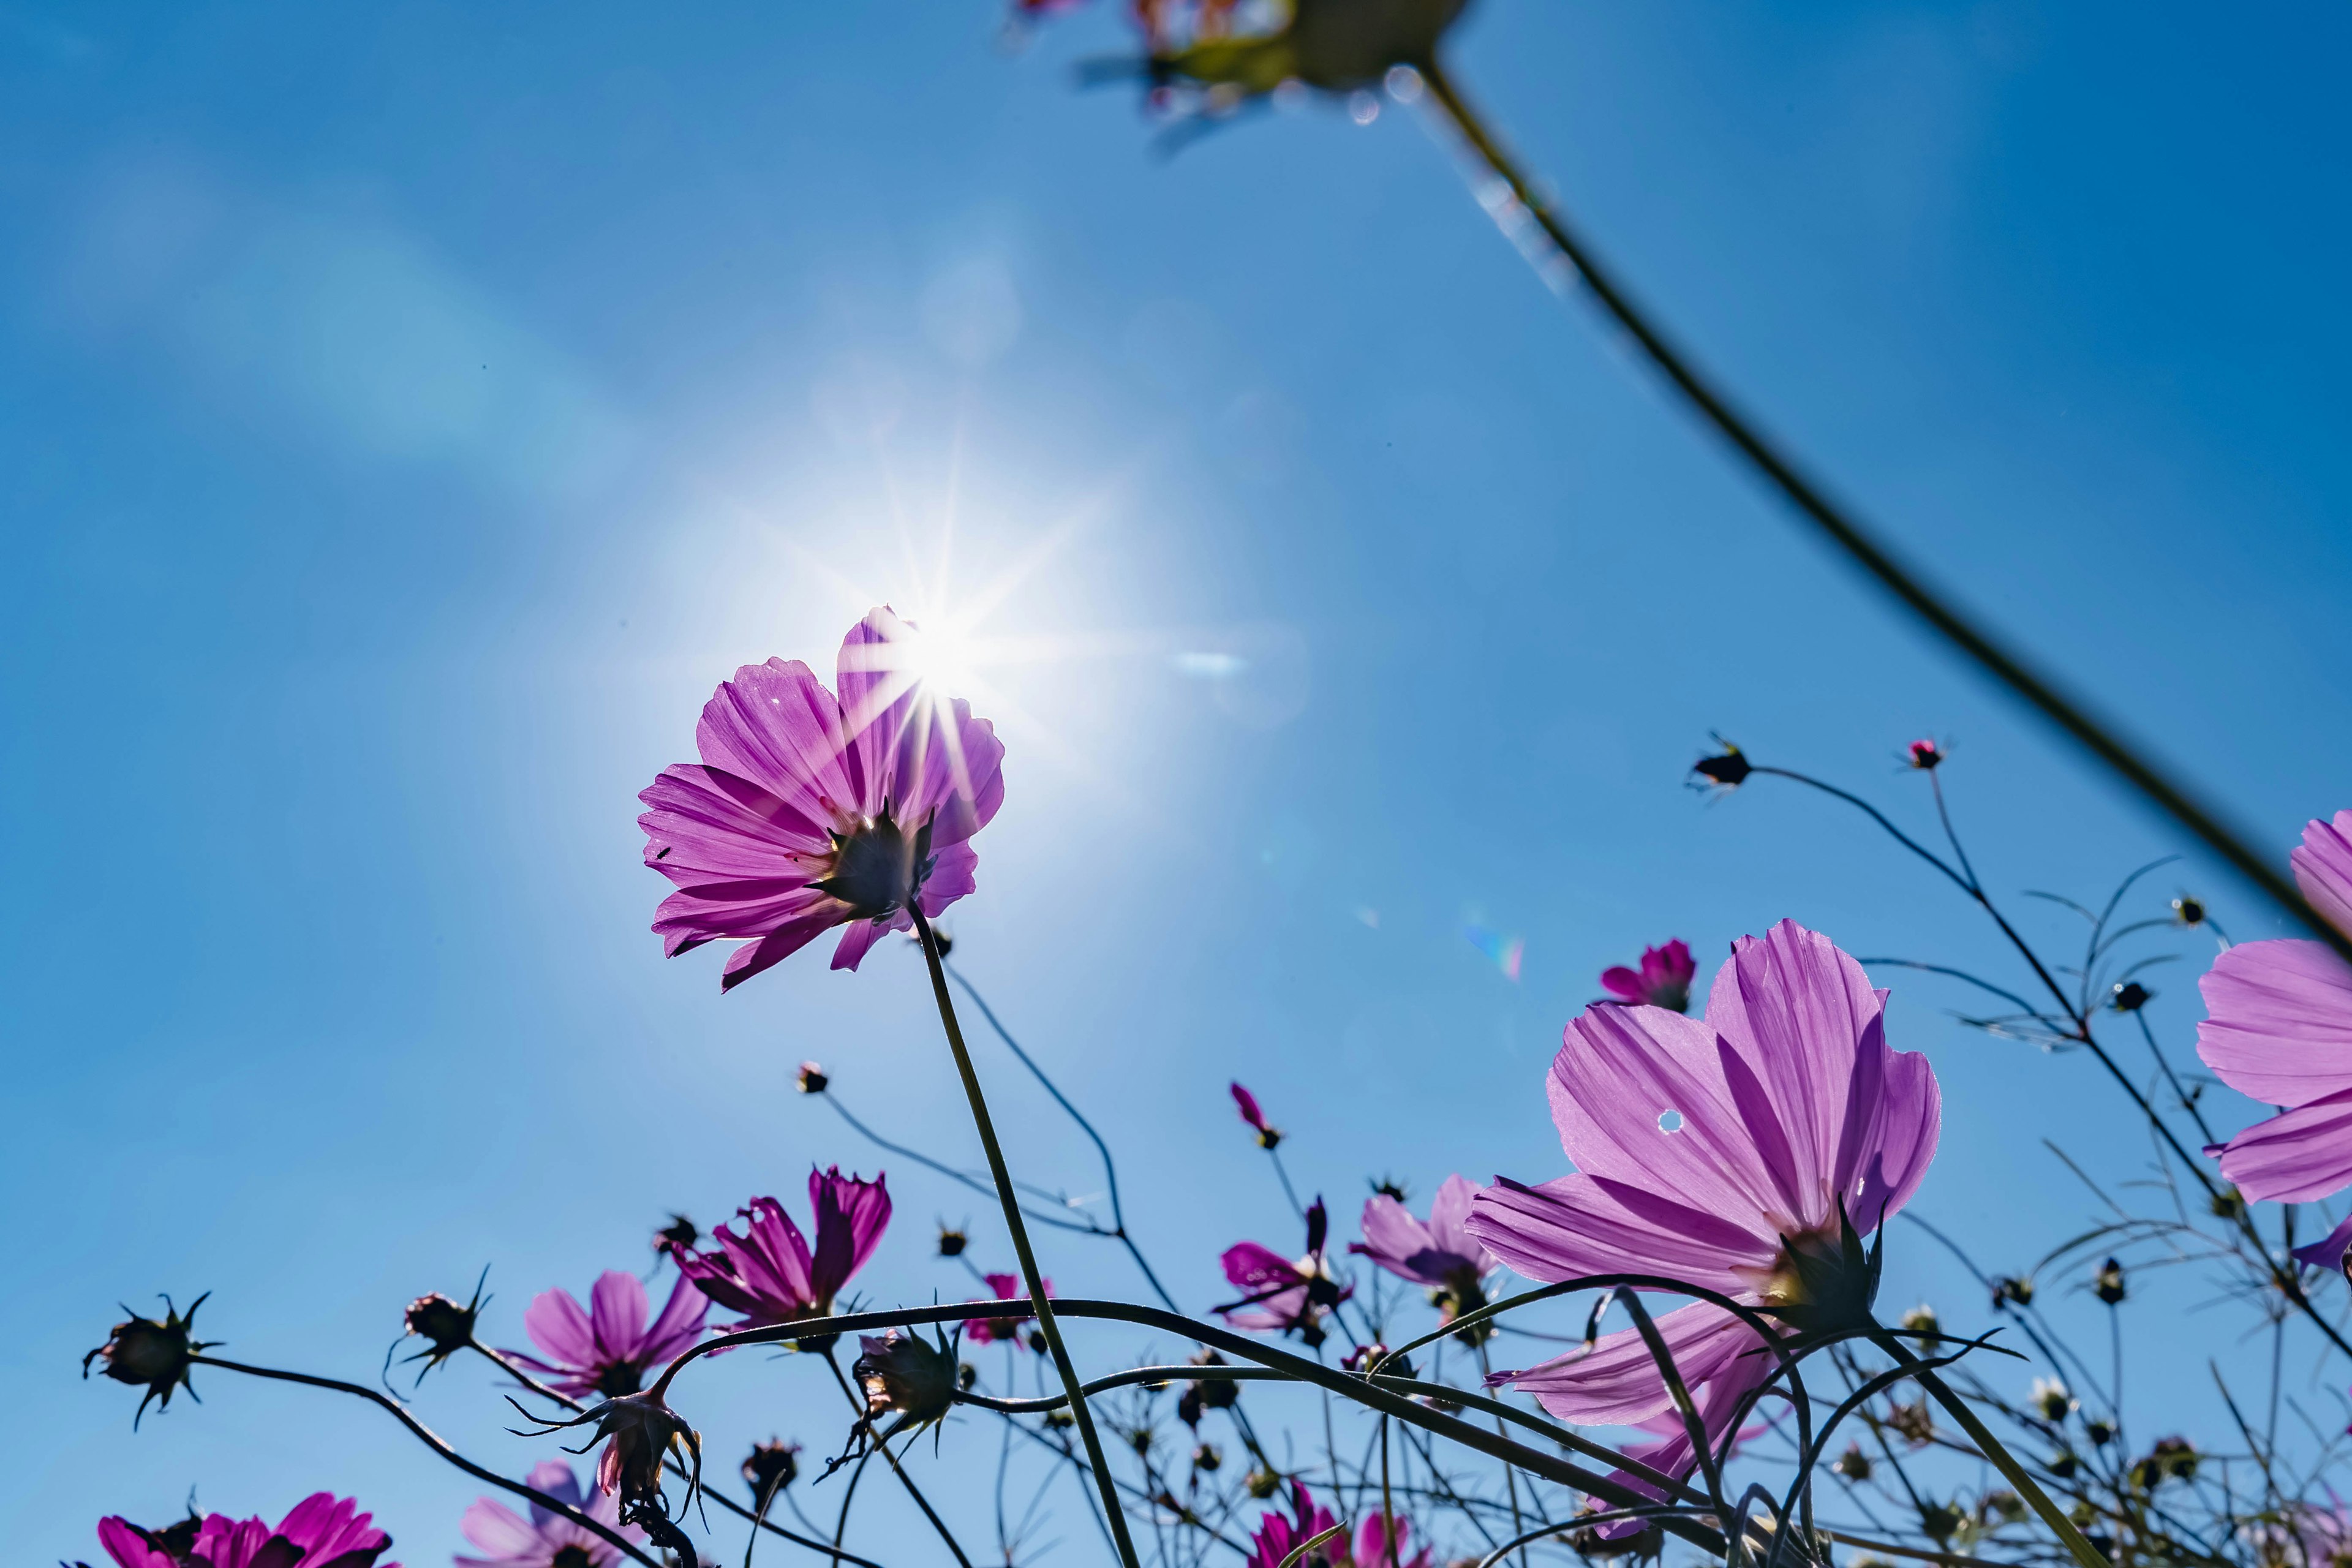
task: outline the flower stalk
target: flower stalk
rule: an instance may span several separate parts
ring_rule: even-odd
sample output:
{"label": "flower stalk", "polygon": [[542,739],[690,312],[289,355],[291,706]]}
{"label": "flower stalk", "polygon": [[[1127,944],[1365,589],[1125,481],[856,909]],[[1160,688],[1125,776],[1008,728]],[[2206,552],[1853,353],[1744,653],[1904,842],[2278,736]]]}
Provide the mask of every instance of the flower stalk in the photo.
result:
{"label": "flower stalk", "polygon": [[943,970],[936,935],[919,905],[906,906],[922,947],[940,1016],[989,1165],[1025,1287],[1057,1373],[1071,1401],[1070,1406],[1103,1504],[1108,1523],[1123,1568],[1140,1567],[1097,1427],[1042,1279],[1014,1189],[981,1086],[961,1034]]}

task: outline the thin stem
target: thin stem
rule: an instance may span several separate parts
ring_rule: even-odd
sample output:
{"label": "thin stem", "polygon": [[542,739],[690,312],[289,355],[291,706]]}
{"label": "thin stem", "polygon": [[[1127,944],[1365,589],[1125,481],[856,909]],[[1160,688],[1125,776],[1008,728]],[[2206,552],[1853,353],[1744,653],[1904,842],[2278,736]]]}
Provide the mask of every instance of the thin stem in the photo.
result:
{"label": "thin stem", "polygon": [[[1526,1529],[1519,1502],[1515,1470],[1506,1467],[1505,1476],[1514,1533],[1518,1534]],[[1486,1378],[1491,1375],[1491,1362],[1486,1340],[1481,1338],[1475,1346],[1483,1387]],[[1496,1418],[1498,1436],[1504,1433],[1503,1417],[1497,1415]],[[1520,1568],[1527,1568],[1527,1552],[1522,1549],[1519,1553]]]}
{"label": "thin stem", "polygon": [[1835,502],[1727,398],[1653,323],[1546,198],[1537,191],[1457,90],[1446,71],[1433,59],[1420,65],[1433,96],[1473,151],[1500,180],[1579,273],[1593,295],[1704,418],[1829,540],[1989,675],[2039,711],[2239,871],[2247,880],[2350,962],[2352,936],[2337,931],[2314,910],[2296,888],[2205,805],[2142,757],[2048,678],[1932,590],[1859,520]]}
{"label": "thin stem", "polygon": [[1072,1400],[1072,1411],[1101,1496],[1122,1568],[1140,1568],[1100,1440],[1037,1265],[1011,1178],[982,1089],[957,1020],[934,934],[920,908],[909,903],[908,910],[922,946],[942,1024],[991,1171],[1032,1307],[1060,1377]]}
{"label": "thin stem", "polygon": [[[910,1475],[905,1471],[898,1457],[888,1450],[887,1443],[877,1440],[877,1446],[896,1477],[961,1568],[973,1568],[952,1531],[929,1503]],[[863,1414],[864,1405],[851,1387],[828,1345],[823,1356],[837,1384],[854,1411]]]}
{"label": "thin stem", "polygon": [[352,1394],[375,1405],[393,1415],[409,1432],[447,1462],[477,1479],[523,1498],[589,1531],[648,1568],[663,1568],[660,1563],[618,1532],[578,1509],[522,1482],[514,1481],[468,1459],[413,1416],[397,1400],[364,1385],[302,1373],[251,1365],[199,1353],[189,1356],[191,1363],[274,1381],[281,1381]]}

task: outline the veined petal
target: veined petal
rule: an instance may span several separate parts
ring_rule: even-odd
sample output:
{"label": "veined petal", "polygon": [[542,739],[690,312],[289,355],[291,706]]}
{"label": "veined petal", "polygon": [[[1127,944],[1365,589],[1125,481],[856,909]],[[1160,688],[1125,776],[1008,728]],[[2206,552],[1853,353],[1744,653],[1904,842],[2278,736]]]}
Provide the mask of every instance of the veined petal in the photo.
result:
{"label": "veined petal", "polygon": [[1643,1274],[1677,1279],[1728,1294],[1747,1289],[1742,1270],[1770,1266],[1779,1244],[1755,1236],[1738,1226],[1635,1186],[1578,1173],[1532,1188],[1505,1178],[1475,1194],[1467,1228],[1503,1263],[1528,1279],[1547,1283],[1592,1274]]}
{"label": "veined petal", "polygon": [[2311,906],[2340,931],[2352,935],[2352,811],[2339,811],[2330,822],[2314,820],[2306,825],[2302,845],[2291,854],[2291,863],[2299,887]]}
{"label": "veined petal", "polygon": [[740,667],[731,681],[720,684],[704,709],[696,732],[702,762],[759,784],[781,801],[814,818],[830,818],[857,809],[860,793],[839,704],[804,663],[772,658],[762,664]]}
{"label": "veined petal", "polygon": [[572,1367],[587,1366],[595,1359],[595,1340],[589,1318],[568,1290],[557,1287],[536,1295],[525,1313],[525,1328],[533,1343],[555,1364]]}
{"label": "veined petal", "polygon": [[630,1359],[636,1356],[644,1337],[649,1304],[642,1283],[634,1274],[622,1270],[608,1270],[600,1275],[592,1289],[590,1315],[599,1363]]}
{"label": "veined petal", "polygon": [[2221,1173],[2249,1198],[2258,1201],[2306,1202],[2323,1198],[2352,1184],[2352,1089],[2343,1090],[2279,1114],[2242,1131],[2220,1148]]}
{"label": "veined petal", "polygon": [[[1519,1390],[1533,1394],[1549,1412],[1564,1419],[1592,1424],[1631,1425],[1672,1409],[1672,1399],[1659,1369],[1638,1329],[1630,1328],[1602,1336],[1591,1347],[1579,1349],[1528,1371],[1496,1375]],[[1654,1324],[1685,1388],[1695,1389],[1719,1377],[1742,1359],[1765,1363],[1767,1375],[1775,1362],[1753,1328],[1717,1306],[1701,1301],[1656,1317]]]}
{"label": "veined petal", "polygon": [[2352,1087],[2352,967],[2324,943],[2313,940],[2282,939],[2241,943],[2221,953],[2199,984],[2210,1016],[2198,1027],[2198,1055],[2224,1082],[2250,1097],[2274,1105],[2298,1106]]}

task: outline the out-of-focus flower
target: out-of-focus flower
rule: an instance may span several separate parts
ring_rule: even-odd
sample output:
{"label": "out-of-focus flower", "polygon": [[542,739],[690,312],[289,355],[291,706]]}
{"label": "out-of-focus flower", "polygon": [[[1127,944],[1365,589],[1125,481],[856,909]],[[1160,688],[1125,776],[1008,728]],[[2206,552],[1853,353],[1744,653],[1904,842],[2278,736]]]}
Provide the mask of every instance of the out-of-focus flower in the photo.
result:
{"label": "out-of-focus flower", "polygon": [[[1537,1281],[1611,1273],[1664,1275],[1720,1291],[1806,1331],[1866,1324],[1877,1278],[1877,1255],[1860,1241],[1906,1204],[1933,1160],[1939,1127],[1939,1091],[1925,1056],[1890,1051],[1884,1038],[1885,994],[1827,938],[1784,921],[1761,938],[1742,938],[1716,978],[1703,1023],[1658,1009],[1595,1005],[1571,1023],[1550,1073],[1551,1110],[1576,1173],[1534,1188],[1506,1179],[1476,1194],[1468,1227],[1508,1266]],[[1551,1413],[1577,1422],[1633,1424],[1665,1414],[1673,1402],[1640,1332],[1629,1328],[1531,1370],[1496,1375],[1535,1394]],[[1713,1439],[1722,1436],[1740,1405],[1778,1366],[1751,1328],[1726,1310],[1701,1302],[1665,1314],[1656,1324]],[[1647,1462],[1680,1478],[1696,1464],[1687,1433],[1668,1432]]]}
{"label": "out-of-focus flower", "polygon": [[[1234,1379],[1221,1377],[1205,1377],[1190,1380],[1179,1398],[1177,1408],[1179,1418],[1188,1426],[1196,1428],[1205,1410],[1231,1408],[1237,1403],[1241,1385]],[[1196,1352],[1191,1359],[1193,1365],[1221,1366],[1228,1363],[1213,1350],[1204,1348]]]}
{"label": "out-of-focus flower", "polygon": [[2200,1457],[2188,1440],[2179,1436],[2158,1438],[2149,1455],[2135,1462],[2128,1473],[2132,1484],[2143,1491],[2152,1490],[2165,1479],[2192,1480],[2198,1471]]}
{"label": "out-of-focus flower", "polygon": [[487,1277],[487,1267],[469,1302],[462,1305],[437,1290],[414,1300],[403,1311],[404,1337],[419,1337],[425,1342],[425,1347],[404,1360],[404,1363],[425,1361],[418,1378],[473,1342],[480,1309],[486,1300],[482,1288]]}
{"label": "out-of-focus flower", "polygon": [[2185,895],[2170,900],[2176,921],[2185,927],[2194,928],[2203,923],[2207,918],[2207,909],[2200,900]]}
{"label": "out-of-focus flower", "polygon": [[969,842],[1003,804],[1002,747],[988,721],[972,718],[967,702],[937,694],[920,676],[919,633],[881,607],[848,633],[837,664],[838,698],[799,661],[744,666],[707,703],[696,734],[701,763],[667,767],[642,795],[646,863],[677,884],[653,923],[671,957],[717,939],[745,939],[726,963],[721,989],[730,989],[781,961],[829,928],[846,925],[831,967],[853,969],[886,931],[911,929],[910,901],[932,919],[972,889],[976,858]]}
{"label": "out-of-focus flower", "polygon": [[193,1318],[209,1295],[200,1295],[183,1315],[165,1296],[166,1316],[162,1321],[143,1318],[125,1309],[127,1320],[111,1327],[107,1342],[85,1354],[81,1368],[86,1379],[93,1361],[103,1360],[102,1374],[118,1382],[146,1389],[134,1415],[134,1431],[150,1402],[165,1410],[175,1388],[187,1386],[194,1398],[189,1377],[192,1357],[218,1342],[196,1342],[192,1337]]}
{"label": "out-of-focus flower", "polygon": [[[1199,110],[1223,113],[1293,82],[1326,92],[1364,96],[1386,81],[1401,99],[1417,96],[1417,79],[1398,82],[1391,71],[1410,71],[1433,62],[1439,41],[1463,11],[1465,0],[1298,0],[1271,12],[1244,6],[1235,0],[1136,0],[1134,10],[1149,51],[1137,69],[1155,89],[1155,102],[1172,88],[1186,88],[1200,97]],[[1014,0],[1016,14],[1028,17],[1065,8],[1068,0]],[[1358,120],[1370,120],[1377,108],[1368,113],[1358,105]]]}
{"label": "out-of-focus flower", "polygon": [[814,1061],[803,1061],[795,1075],[795,1086],[799,1092],[811,1095],[824,1093],[829,1085],[829,1078]]}
{"label": "out-of-focus flower", "polygon": [[[221,1514],[187,1520],[163,1531],[145,1531],[117,1516],[101,1520],[97,1529],[101,1545],[119,1568],[372,1568],[392,1543],[389,1535],[373,1526],[371,1514],[358,1512],[355,1501],[320,1492],[304,1499],[274,1528],[258,1516],[237,1521]],[[398,1563],[384,1563],[380,1568],[399,1568]]]}
{"label": "out-of-focus flower", "polygon": [[2005,1306],[2029,1307],[2034,1300],[2035,1288],[2032,1279],[2026,1277],[2002,1276],[1992,1280],[1991,1304],[1996,1310]]}
{"label": "out-of-focus flower", "polygon": [[891,1215],[891,1204],[881,1173],[872,1182],[841,1174],[837,1166],[811,1173],[809,1188],[815,1234],[814,1249],[775,1197],[756,1197],[737,1212],[745,1227],[740,1234],[723,1223],[711,1235],[717,1256],[686,1248],[677,1255],[681,1272],[713,1300],[745,1316],[728,1331],[778,1325],[828,1315],[838,1292],[873,1254]]}
{"label": "out-of-focus flower", "polygon": [[1753,772],[1752,767],[1739,748],[1717,736],[1717,741],[1724,748],[1721,752],[1702,758],[1693,764],[1693,771],[1713,785],[1727,790],[1737,788]]}
{"label": "out-of-focus flower", "polygon": [[[593,1531],[534,1501],[530,1503],[528,1519],[499,1501],[484,1496],[469,1507],[461,1521],[461,1531],[483,1555],[454,1557],[458,1568],[600,1568],[623,1557],[621,1550]],[[584,1495],[572,1466],[559,1459],[537,1465],[527,1476],[528,1484],[634,1542],[643,1541],[643,1530],[619,1523],[620,1500],[601,1490]]]}
{"label": "out-of-focus flower", "polygon": [[2111,1306],[2116,1305],[2126,1299],[2126,1288],[2125,1272],[2117,1258],[2110,1258],[2103,1262],[2094,1277],[2093,1292],[2102,1303]]}
{"label": "out-of-focus flower", "polygon": [[792,1482],[798,1475],[798,1456],[802,1449],[799,1444],[772,1439],[768,1443],[755,1444],[740,1468],[743,1478],[751,1489],[756,1502]]}
{"label": "out-of-focus flower", "polygon": [[[1499,1265],[1492,1253],[1466,1228],[1476,1185],[1456,1173],[1443,1182],[1433,1200],[1428,1220],[1416,1219],[1397,1199],[1380,1194],[1367,1201],[1361,1218],[1362,1240],[1349,1245],[1349,1252],[1364,1256],[1388,1272],[1425,1286],[1444,1323],[1486,1305],[1485,1279]],[[1489,1331],[1483,1322],[1465,1331],[1482,1342]]]}
{"label": "out-of-focus flower", "polygon": [[1328,1215],[1319,1198],[1307,1210],[1307,1252],[1295,1262],[1254,1241],[1240,1243],[1223,1252],[1220,1260],[1230,1283],[1246,1292],[1240,1300],[1214,1308],[1233,1326],[1247,1330],[1295,1332],[1310,1347],[1321,1344],[1325,1334],[1320,1323],[1324,1313],[1352,1295],[1352,1285],[1342,1286],[1331,1275],[1324,1251],[1328,1230]]}
{"label": "out-of-focus flower", "polygon": [[655,1231],[652,1243],[653,1249],[658,1256],[668,1257],[682,1248],[692,1248],[700,1241],[701,1231],[689,1217],[682,1214],[673,1213],[668,1223]]}
{"label": "out-of-focus flower", "polygon": [[1857,1444],[1851,1444],[1843,1455],[1830,1465],[1832,1471],[1849,1482],[1859,1483],[1868,1480],[1874,1469],[1873,1462]]}
{"label": "out-of-focus flower", "polygon": [[1203,1473],[1213,1473],[1222,1467],[1222,1453],[1214,1445],[1204,1442],[1195,1446],[1192,1455],[1192,1465],[1194,1470]]}
{"label": "out-of-focus flower", "polygon": [[[1262,1517],[1251,1541],[1250,1568],[1282,1568],[1294,1551],[1318,1535],[1338,1528],[1340,1521],[1329,1510],[1316,1504],[1304,1483],[1293,1481],[1291,1516],[1274,1509]],[[1343,1531],[1299,1558],[1292,1568],[1340,1568],[1348,1563],[1349,1542]]]}
{"label": "out-of-focus flower", "polygon": [[894,1329],[884,1337],[860,1336],[861,1353],[853,1365],[853,1374],[866,1395],[866,1409],[860,1424],[870,1432],[874,1422],[886,1414],[898,1417],[883,1437],[945,1416],[959,1385],[959,1369],[955,1354],[943,1336],[935,1346],[916,1334]]}
{"label": "out-of-focus flower", "polygon": [[1931,737],[1912,741],[1906,748],[1906,756],[1909,766],[1919,771],[1933,771],[1946,759],[1947,753]]}
{"label": "out-of-focus flower", "polygon": [[1892,1402],[1885,1424],[1915,1447],[1923,1447],[1933,1440],[1935,1434],[1932,1411],[1924,1396],[1911,1403]]}
{"label": "out-of-focus flower", "polygon": [[1269,1468],[1261,1467],[1251,1471],[1244,1479],[1244,1487],[1250,1496],[1256,1500],[1265,1500],[1275,1496],[1280,1490],[1282,1477]]}
{"label": "out-of-focus flower", "polygon": [[1283,1132],[1267,1122],[1255,1096],[1236,1080],[1229,1087],[1242,1120],[1254,1130],[1260,1146],[1270,1151],[1277,1147],[1284,1136]]}
{"label": "out-of-focus flower", "polygon": [[939,1227],[938,1239],[938,1256],[944,1258],[955,1258],[963,1255],[969,1244],[969,1233],[961,1226],[950,1227],[942,1222]]}
{"label": "out-of-focus flower", "polygon": [[2154,999],[2154,994],[2137,980],[2119,983],[2113,986],[2107,1005],[2114,1011],[2126,1013],[2137,1012]]}
{"label": "out-of-focus flower", "polygon": [[[1351,1568],[1428,1568],[1433,1559],[1432,1550],[1425,1545],[1417,1555],[1407,1552],[1411,1534],[1410,1521],[1401,1517],[1391,1521],[1378,1511],[1364,1516],[1355,1531],[1350,1561]],[[1393,1528],[1393,1543],[1391,1540],[1391,1524]]]}
{"label": "out-of-focus flower", "polygon": [[2084,1422],[2084,1430],[2090,1440],[2095,1446],[2103,1447],[2113,1441],[2116,1434],[2114,1426],[2104,1419],[2093,1418]]}
{"label": "out-of-focus flower", "polygon": [[[2205,1151],[2220,1158],[2221,1173],[2251,1200],[2304,1202],[2323,1198],[2352,1184],[2352,968],[2326,943],[2314,940],[2281,939],[2241,943],[2223,951],[2199,984],[2210,1016],[2198,1026],[2199,1056],[2224,1082],[2258,1101],[2288,1109]],[[2312,820],[2291,858],[2297,883],[2312,908],[2340,931],[2352,931],[2352,810],[2326,822]],[[2319,1267],[2340,1266],[2341,1247]]]}
{"label": "out-of-focus flower", "polygon": [[2032,1383],[2030,1399],[2032,1405],[2045,1420],[2053,1423],[2062,1422],[2076,1406],[2076,1402],[2063,1381],[2053,1378],[2035,1378]]}
{"label": "out-of-focus flower", "polygon": [[1645,948],[1638,970],[1620,965],[1603,971],[1600,984],[1617,999],[1628,1004],[1661,1006],[1678,1013],[1687,1011],[1691,985],[1696,974],[1696,964],[1687,944],[1676,938],[1661,946]]}
{"label": "out-of-focus flower", "polygon": [[634,1394],[643,1386],[646,1372],[689,1348],[701,1335],[710,1301],[688,1278],[679,1279],[659,1315],[648,1322],[649,1301],[636,1276],[618,1269],[601,1274],[592,1289],[592,1310],[585,1311],[567,1289],[552,1289],[535,1297],[524,1316],[527,1333],[547,1360],[509,1349],[505,1353],[544,1377],[555,1391],[571,1396]]}
{"label": "out-of-focus flower", "polygon": [[[1034,1319],[1034,1311],[1025,1311],[1015,1317],[971,1319],[964,1323],[964,1336],[977,1343],[1018,1342],[1021,1336],[1021,1325]],[[987,1300],[1025,1300],[1025,1289],[1019,1276],[1008,1273],[988,1273],[984,1277],[987,1286],[995,1294]],[[1047,1298],[1054,1295],[1051,1279],[1041,1279]]]}
{"label": "out-of-focus flower", "polygon": [[1932,1307],[1924,1302],[1904,1313],[1900,1321],[1901,1326],[1906,1331],[1920,1336],[1924,1347],[1940,1334],[1940,1323]]}

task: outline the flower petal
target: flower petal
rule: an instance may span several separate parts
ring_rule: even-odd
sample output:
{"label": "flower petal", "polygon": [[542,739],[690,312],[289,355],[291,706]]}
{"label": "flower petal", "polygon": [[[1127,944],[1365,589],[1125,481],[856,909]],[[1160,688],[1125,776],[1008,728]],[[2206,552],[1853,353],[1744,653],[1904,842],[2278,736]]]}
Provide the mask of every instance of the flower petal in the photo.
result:
{"label": "flower petal", "polygon": [[526,1310],[524,1321],[529,1337],[553,1363],[568,1367],[586,1367],[596,1359],[594,1335],[587,1315],[568,1290],[559,1288],[539,1293]]}
{"label": "flower petal", "polygon": [[1729,1293],[1748,1288],[1743,1270],[1769,1267],[1777,1254],[1777,1238],[1767,1240],[1717,1216],[1634,1186],[1579,1173],[1533,1188],[1504,1178],[1475,1195],[1467,1226],[1502,1262],[1528,1279],[1549,1283],[1586,1275],[1636,1274],[1669,1277]]}
{"label": "flower petal", "polygon": [[804,663],[771,658],[763,664],[740,667],[730,681],[720,684],[704,709],[696,733],[701,761],[759,784],[782,802],[812,818],[827,823],[859,809],[860,792],[840,705]]}
{"label": "flower petal", "polygon": [[2291,853],[2291,862],[2300,889],[2313,907],[2340,931],[2352,935],[2352,811],[2339,811],[2330,823],[2314,820],[2306,825],[2302,846]]}
{"label": "flower petal", "polygon": [[2305,1202],[2323,1198],[2352,1184],[2352,1089],[2278,1114],[2241,1132],[2218,1149],[2222,1174],[2250,1198],[2259,1201]]}
{"label": "flower petal", "polygon": [[[1631,1425],[1672,1409],[1672,1399],[1659,1369],[1638,1329],[1627,1328],[1528,1371],[1496,1374],[1496,1380],[1535,1395],[1549,1412],[1564,1419],[1592,1424]],[[1701,1301],[1656,1317],[1654,1324],[1686,1388],[1696,1389],[1744,1361],[1764,1363],[1767,1373],[1775,1363],[1753,1329],[1731,1313]]]}
{"label": "flower petal", "polygon": [[2298,1106],[2352,1087],[2352,967],[2319,941],[2283,939],[2241,943],[2221,953],[2199,984],[2210,1016],[2198,1026],[2198,1054],[2225,1083],[2252,1098],[2274,1105]]}
{"label": "flower petal", "polygon": [[600,1365],[635,1358],[643,1342],[649,1306],[642,1282],[631,1272],[614,1269],[603,1272],[593,1286],[590,1311],[596,1351],[595,1363]]}

